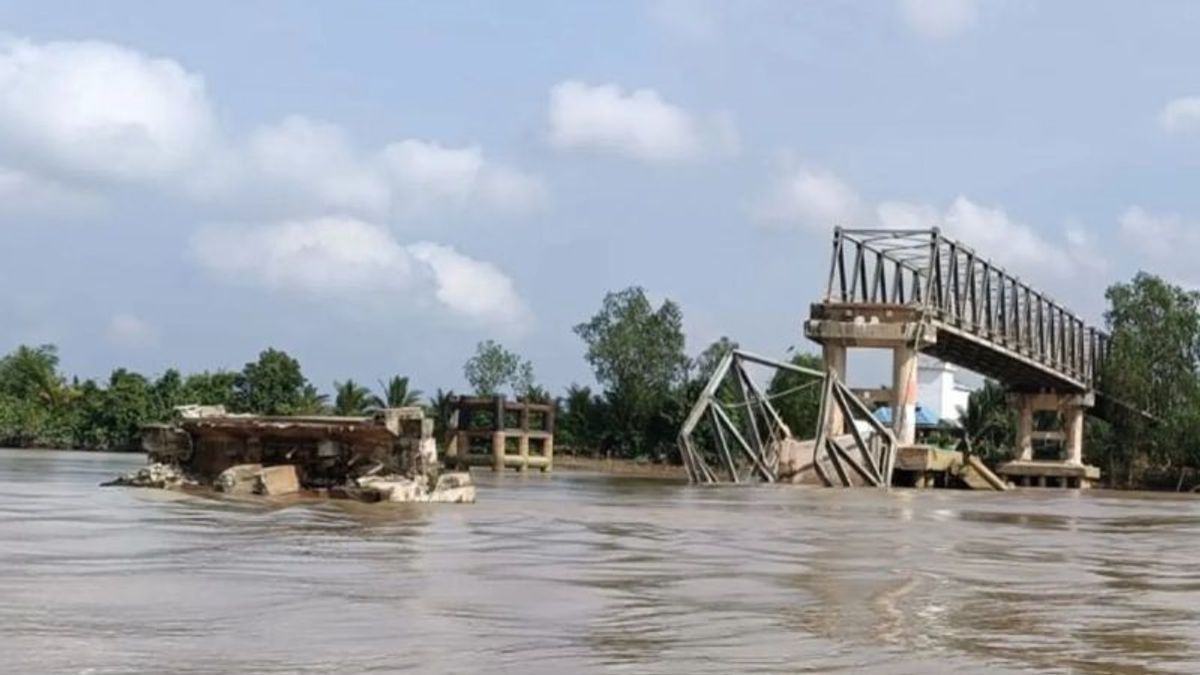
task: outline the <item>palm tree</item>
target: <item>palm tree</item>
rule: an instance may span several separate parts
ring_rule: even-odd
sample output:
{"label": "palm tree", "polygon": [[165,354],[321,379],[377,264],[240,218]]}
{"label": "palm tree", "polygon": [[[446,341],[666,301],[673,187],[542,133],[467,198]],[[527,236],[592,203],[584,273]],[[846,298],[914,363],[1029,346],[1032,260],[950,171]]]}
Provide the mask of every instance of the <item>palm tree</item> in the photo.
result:
{"label": "palm tree", "polygon": [[324,414],[329,412],[328,395],[319,393],[315,386],[311,384],[306,384],[302,390],[301,395],[296,407],[296,413],[303,415],[317,415]]}
{"label": "palm tree", "polygon": [[416,389],[409,389],[409,378],[405,376],[394,376],[386,382],[379,381],[382,396],[371,396],[371,402],[375,407],[384,408],[393,408],[413,406],[418,405],[422,392]]}
{"label": "palm tree", "polygon": [[963,440],[969,453],[982,450],[985,455],[999,454],[1006,447],[1011,448],[1015,432],[1013,418],[1007,400],[1007,394],[1003,386],[991,380],[985,380],[983,387],[969,394],[967,409],[960,408],[958,421],[963,433]]}
{"label": "palm tree", "polygon": [[352,379],[348,379],[342,383],[334,382],[336,392],[335,405],[335,413],[339,415],[355,416],[363,415],[371,404],[373,398],[369,389],[356,383]]}
{"label": "palm tree", "polygon": [[434,420],[436,432],[445,443],[452,412],[455,395],[452,391],[444,391],[439,388],[434,396],[430,397],[427,404],[427,410]]}

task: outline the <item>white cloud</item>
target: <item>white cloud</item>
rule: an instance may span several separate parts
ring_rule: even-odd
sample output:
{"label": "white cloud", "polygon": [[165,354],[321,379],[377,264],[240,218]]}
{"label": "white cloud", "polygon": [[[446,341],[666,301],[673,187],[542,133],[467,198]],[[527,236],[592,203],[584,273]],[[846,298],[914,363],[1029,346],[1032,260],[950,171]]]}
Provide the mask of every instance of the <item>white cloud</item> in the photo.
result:
{"label": "white cloud", "polygon": [[797,226],[806,229],[820,231],[830,230],[834,225],[847,226],[861,225],[864,212],[862,202],[854,190],[835,175],[827,170],[812,168],[800,168],[781,176],[754,208],[754,215],[761,221],[772,224]]}
{"label": "white cloud", "polygon": [[1002,208],[983,205],[960,195],[945,209],[932,204],[902,201],[884,201],[872,207],[862,199],[852,187],[832,172],[814,167],[805,167],[788,172],[778,178],[752,210],[752,215],[765,223],[786,225],[821,234],[831,233],[834,226],[918,230],[939,228],[948,236],[958,240],[1000,264],[1041,274],[1047,273],[1065,275],[1081,269],[1099,269],[1106,265],[1088,239],[1086,231],[1077,222],[1064,229],[1062,242],[1053,241],[1026,224],[1012,218]]}
{"label": "white cloud", "polygon": [[1000,207],[982,205],[960,194],[945,210],[932,205],[894,201],[881,203],[876,209],[878,225],[891,229],[926,229],[937,226],[946,235],[970,247],[978,253],[1019,273],[1023,272],[1035,276],[1066,276],[1082,271],[1103,271],[1108,264],[1095,248],[1085,228],[1077,222],[1069,222],[1061,231],[1061,241],[1046,237],[1030,226],[1011,217]]}
{"label": "white cloud", "polygon": [[906,27],[922,38],[937,40],[954,37],[963,33],[975,26],[978,20],[978,6],[976,0],[898,0],[898,11]]}
{"label": "white cloud", "polygon": [[109,342],[120,347],[131,348],[142,348],[156,345],[160,337],[160,332],[157,327],[145,320],[133,314],[123,313],[112,316],[105,329],[105,335]]}
{"label": "white cloud", "polygon": [[63,174],[77,174],[111,180],[155,180],[186,169],[212,140],[212,118],[202,79],[168,59],[153,58],[120,46],[95,41],[34,43],[23,39],[0,43],[0,145],[10,157],[22,157],[32,166]]}
{"label": "white cloud", "polygon": [[584,149],[616,154],[647,162],[667,163],[696,159],[708,153],[735,152],[737,148],[737,133],[728,115],[718,115],[703,123],[685,109],[667,102],[653,89],[637,89],[627,93],[615,84],[590,85],[576,80],[567,80],[551,88],[548,112],[548,141],[554,147],[566,150]]}
{"label": "white cloud", "polygon": [[358,210],[374,213],[386,212],[390,196],[389,188],[382,173],[366,165],[352,148],[344,132],[338,126],[297,116],[291,116],[274,125],[261,128],[251,135],[246,147],[245,184],[257,191],[265,187],[284,191],[294,198],[303,198],[314,201],[320,207]]}
{"label": "white cloud", "polygon": [[427,305],[430,297],[446,309],[461,317],[490,325],[518,329],[530,314],[510,279],[493,265],[467,257],[447,246],[425,242],[406,245],[399,243],[386,228],[351,218],[323,218],[252,227],[242,226],[209,227],[192,237],[192,253],[196,260],[218,278],[229,282],[253,284],[271,290],[342,302],[373,304],[386,297],[386,303]]}
{"label": "white cloud", "polygon": [[450,148],[431,142],[410,139],[388,145],[382,152],[382,159],[392,183],[403,196],[403,203],[419,207],[426,202],[440,202],[464,206],[472,202],[479,202],[487,206],[516,211],[526,211],[540,206],[547,200],[547,190],[539,178],[516,169],[485,160],[482,149],[477,146]]}
{"label": "white cloud", "polygon": [[1181,261],[1191,261],[1195,251],[1200,245],[1200,222],[1187,222],[1180,214],[1170,213],[1154,213],[1135,205],[1127,209],[1119,219],[1120,233],[1140,253],[1157,262],[1168,262],[1177,257]]}
{"label": "white cloud", "polygon": [[183,196],[239,208],[264,205],[293,214],[350,212],[370,217],[408,216],[436,209],[480,209],[490,213],[523,213],[547,202],[547,190],[540,178],[486,158],[480,146],[449,147],[424,140],[406,139],[364,150],[355,147],[348,133],[339,126],[295,115],[257,129],[245,139],[234,139],[216,124],[202,78],[169,59],[154,58],[118,45],[95,41],[38,43],[18,40],[0,43],[0,156],[5,157],[7,181],[39,179],[43,192],[51,186],[65,192],[104,194],[112,183],[156,189],[175,197]]}
{"label": "white cloud", "polygon": [[1167,133],[1191,133],[1200,132],[1200,96],[1193,96],[1174,99],[1165,105],[1159,115],[1159,124]]}

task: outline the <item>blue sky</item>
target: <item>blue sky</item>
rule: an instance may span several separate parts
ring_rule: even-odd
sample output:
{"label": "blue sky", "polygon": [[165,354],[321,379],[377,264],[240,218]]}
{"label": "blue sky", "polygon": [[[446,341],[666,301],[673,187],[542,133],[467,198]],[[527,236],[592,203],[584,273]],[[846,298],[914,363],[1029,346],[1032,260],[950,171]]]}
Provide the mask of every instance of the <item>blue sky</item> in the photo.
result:
{"label": "blue sky", "polygon": [[533,360],[540,381],[553,388],[591,379],[572,326],[594,313],[605,291],[636,284],[681,303],[693,353],[723,334],[768,355],[802,343],[801,322],[821,288],[832,225],[939,225],[1093,319],[1100,318],[1104,286],[1144,268],[1190,286],[1200,281],[1191,260],[1200,240],[1200,73],[1200,3],[1055,2],[964,0],[873,2],[480,2],[308,3],[4,2],[0,12],[0,349],[24,342],[56,342],[68,371],[99,377],[118,365],[153,373],[176,363],[186,369],[237,368],[269,344],[296,354],[319,387],[347,377],[370,382],[395,372],[411,374],[422,389],[462,387],[461,365],[479,339],[495,338]]}

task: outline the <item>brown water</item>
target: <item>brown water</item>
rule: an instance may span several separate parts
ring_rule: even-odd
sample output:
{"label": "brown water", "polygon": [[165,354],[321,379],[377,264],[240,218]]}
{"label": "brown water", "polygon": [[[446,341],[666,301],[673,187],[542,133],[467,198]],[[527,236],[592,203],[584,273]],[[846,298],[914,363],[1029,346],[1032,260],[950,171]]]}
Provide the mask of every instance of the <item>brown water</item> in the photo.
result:
{"label": "brown water", "polygon": [[0,450],[0,673],[585,672],[670,673],[791,672],[1200,672],[1200,500],[1139,494],[1044,492],[1011,493],[838,491],[779,487],[706,488],[585,474],[478,476],[481,486],[477,505],[402,506],[315,502],[283,507],[218,501],[155,491],[95,487],[97,483],[143,462],[141,456]]}

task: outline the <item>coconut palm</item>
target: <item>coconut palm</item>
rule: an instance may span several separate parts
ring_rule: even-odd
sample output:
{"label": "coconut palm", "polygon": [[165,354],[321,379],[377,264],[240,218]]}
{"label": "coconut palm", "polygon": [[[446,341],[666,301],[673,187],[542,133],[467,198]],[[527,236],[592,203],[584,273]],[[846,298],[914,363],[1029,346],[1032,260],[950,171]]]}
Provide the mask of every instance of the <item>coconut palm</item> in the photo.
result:
{"label": "coconut palm", "polygon": [[434,396],[430,397],[426,406],[427,411],[434,420],[436,433],[445,441],[453,409],[455,394],[451,391],[444,391],[439,388]]}
{"label": "coconut palm", "polygon": [[1011,448],[1014,434],[1014,420],[1007,401],[1007,394],[1002,385],[987,379],[981,388],[970,394],[966,409],[960,408],[958,422],[962,430],[964,444],[968,452],[980,452],[985,455],[997,455],[1007,448]]}
{"label": "coconut palm", "polygon": [[380,381],[379,384],[382,396],[372,396],[371,401],[373,406],[381,408],[393,408],[414,406],[419,404],[422,392],[417,389],[410,389],[408,376],[394,376],[386,382]]}
{"label": "coconut palm", "polygon": [[373,396],[368,388],[357,383],[348,378],[344,383],[334,383],[336,393],[335,402],[335,412],[339,415],[349,415],[354,416],[364,414],[373,402]]}
{"label": "coconut palm", "polygon": [[313,384],[306,384],[302,390],[299,401],[296,407],[296,413],[302,415],[317,415],[324,414],[329,412],[328,395],[320,393]]}

